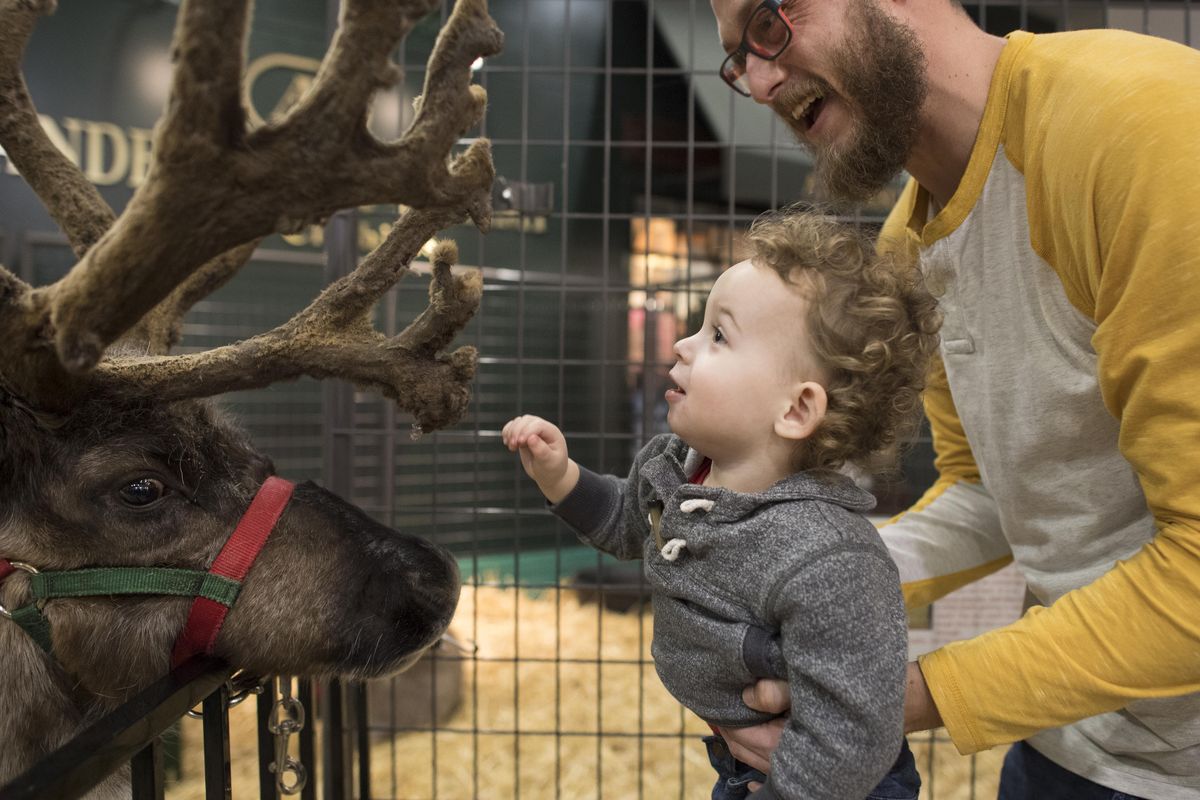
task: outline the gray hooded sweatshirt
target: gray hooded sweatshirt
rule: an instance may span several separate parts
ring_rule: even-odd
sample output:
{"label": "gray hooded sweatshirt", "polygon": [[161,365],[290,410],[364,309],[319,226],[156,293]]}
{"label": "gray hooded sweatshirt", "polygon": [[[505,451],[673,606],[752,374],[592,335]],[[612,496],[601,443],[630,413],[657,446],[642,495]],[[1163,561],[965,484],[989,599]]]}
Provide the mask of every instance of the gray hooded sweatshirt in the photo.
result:
{"label": "gray hooded sweatshirt", "polygon": [[899,753],[902,736],[907,630],[898,573],[874,526],[861,514],[874,506],[874,498],[842,474],[812,471],[796,473],[760,493],[746,494],[688,483],[703,459],[674,434],[655,437],[637,456],[628,480],[581,470],[579,484],[551,510],[578,532],[585,542],[622,560],[643,558],[646,578],[653,591],[654,629],[652,652],[659,677],[674,697],[708,723],[726,727],[750,726],[771,719],[742,703],[742,688],[760,678],[785,679],[791,688],[791,715],[771,764],[768,782],[751,797],[817,800],[863,800],[889,770]]}

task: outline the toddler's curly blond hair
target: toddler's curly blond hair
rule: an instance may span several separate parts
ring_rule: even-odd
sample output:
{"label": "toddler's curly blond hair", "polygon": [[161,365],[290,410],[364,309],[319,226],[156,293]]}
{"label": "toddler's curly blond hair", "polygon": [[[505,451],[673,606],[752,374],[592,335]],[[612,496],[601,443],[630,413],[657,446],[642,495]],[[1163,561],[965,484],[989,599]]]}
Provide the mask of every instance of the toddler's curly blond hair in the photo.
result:
{"label": "toddler's curly blond hair", "polygon": [[827,374],[827,415],[814,433],[798,445],[797,468],[836,468],[848,463],[860,464],[890,450],[919,420],[920,400],[930,357],[937,346],[941,316],[916,264],[907,263],[888,254],[878,254],[869,238],[855,227],[818,213],[786,209],[759,218],[750,228],[748,238],[754,264],[775,270],[786,282],[803,287],[808,300],[807,328],[812,352]]}

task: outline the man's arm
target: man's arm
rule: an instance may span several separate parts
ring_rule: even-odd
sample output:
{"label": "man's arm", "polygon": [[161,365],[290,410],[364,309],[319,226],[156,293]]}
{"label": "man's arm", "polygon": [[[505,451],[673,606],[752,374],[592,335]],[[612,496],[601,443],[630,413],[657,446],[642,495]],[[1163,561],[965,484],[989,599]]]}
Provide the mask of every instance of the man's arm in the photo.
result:
{"label": "man's arm", "polygon": [[1012,556],[1003,532],[994,500],[983,485],[968,442],[953,402],[941,360],[937,357],[932,364],[924,395],[925,410],[932,434],[938,479],[912,508],[889,521],[879,530],[899,570],[907,605],[914,608],[923,606],[1010,563]]}
{"label": "man's arm", "polygon": [[1124,49],[1095,46],[1087,70],[1077,63],[1073,79],[1064,73],[1027,76],[1025,118],[1037,120],[1036,135],[1044,138],[1024,152],[1032,245],[1061,276],[1068,299],[1097,325],[1092,337],[1102,400],[1120,426],[1118,446],[1138,476],[1157,534],[1138,552],[1090,584],[1061,596],[1050,607],[1032,609],[1017,623],[922,657],[921,668],[948,730],[960,750],[972,752],[1123,707],[1138,699],[1176,696],[1200,690],[1200,481],[1200,371],[1196,368],[1200,328],[1200,137],[1195,136],[1195,121],[1200,118],[1200,55],[1187,48],[1130,36]]}
{"label": "man's arm", "polygon": [[[766,723],[746,728],[729,728],[719,730],[737,759],[762,772],[769,772],[771,756],[777,748],[789,720],[781,716]],[[904,734],[942,727],[942,720],[917,662],[911,662],[906,665],[904,704]],[[792,707],[788,683],[781,680],[763,679],[747,687],[743,693],[743,701],[751,708],[767,713],[782,715]],[[757,789],[757,785],[751,783],[751,790]]]}

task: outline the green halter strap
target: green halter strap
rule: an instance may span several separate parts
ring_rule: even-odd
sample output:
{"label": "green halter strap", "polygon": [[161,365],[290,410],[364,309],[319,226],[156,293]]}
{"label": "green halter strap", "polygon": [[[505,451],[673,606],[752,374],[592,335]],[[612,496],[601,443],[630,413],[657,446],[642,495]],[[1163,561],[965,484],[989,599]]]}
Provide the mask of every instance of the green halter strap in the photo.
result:
{"label": "green halter strap", "polygon": [[130,595],[171,595],[207,598],[228,608],[232,606],[242,586],[241,582],[205,571],[171,568],[111,567],[52,572],[40,572],[25,564],[10,562],[15,569],[29,573],[31,603],[9,612],[0,605],[0,614],[8,616],[28,633],[48,654],[52,654],[49,622],[41,612],[41,606],[48,600],[61,598]]}
{"label": "green halter strap", "polygon": [[30,565],[0,557],[0,584],[17,570],[28,573],[32,602],[11,612],[0,605],[0,616],[9,617],[31,635],[46,653],[53,655],[49,622],[42,612],[44,603],[52,599],[103,596],[154,595],[186,596],[194,598],[189,616],[172,649],[172,663],[177,666],[195,653],[211,654],[225,617],[237,598],[244,578],[258,556],[292,496],[294,484],[276,476],[268,476],[207,571],[176,568],[130,567],[103,567],[64,571],[42,572]]}

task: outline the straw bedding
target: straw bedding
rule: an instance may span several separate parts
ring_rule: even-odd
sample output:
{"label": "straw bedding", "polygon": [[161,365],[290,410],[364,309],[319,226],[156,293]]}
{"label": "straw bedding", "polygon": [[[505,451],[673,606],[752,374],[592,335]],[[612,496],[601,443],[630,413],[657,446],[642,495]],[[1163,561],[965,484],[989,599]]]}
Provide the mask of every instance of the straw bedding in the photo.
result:
{"label": "straw bedding", "polygon": [[[445,689],[446,669],[461,669],[462,693],[457,707],[433,709],[430,694],[410,698],[401,687],[393,697],[402,712],[392,712],[391,691],[372,692],[372,703],[385,705],[372,722],[371,797],[404,800],[431,798],[600,798],[661,797],[708,798],[713,778],[700,740],[708,727],[675,703],[659,684],[649,658],[650,613],[612,613],[591,604],[581,605],[570,590],[544,592],[537,596],[511,588],[467,586],[451,629],[458,638],[476,643],[476,657],[439,658],[438,673]],[[922,798],[949,800],[994,796],[1003,749],[981,755],[974,767],[943,740],[934,745],[932,763],[928,734],[912,739],[925,785]],[[254,702],[230,710],[235,798],[257,796]],[[184,777],[166,791],[171,800],[202,799],[200,723],[183,721]],[[415,708],[425,709],[422,729],[393,733],[375,726]],[[431,712],[441,720],[436,729],[428,724]]]}

